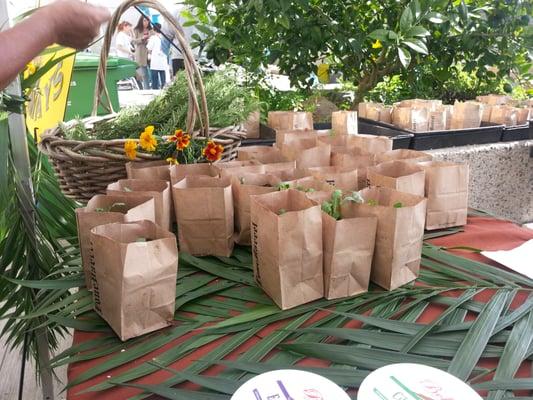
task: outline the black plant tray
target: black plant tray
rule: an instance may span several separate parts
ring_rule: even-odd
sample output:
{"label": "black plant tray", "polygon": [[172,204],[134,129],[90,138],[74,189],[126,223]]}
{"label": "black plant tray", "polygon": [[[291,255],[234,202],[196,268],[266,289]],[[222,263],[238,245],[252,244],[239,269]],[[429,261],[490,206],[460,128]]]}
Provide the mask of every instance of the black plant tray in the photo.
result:
{"label": "black plant tray", "polygon": [[393,125],[360,117],[358,120],[358,132],[361,134],[368,134],[380,136],[386,136],[392,139],[393,143],[393,149],[406,149],[410,148],[412,140],[414,136],[412,132],[409,132]]}
{"label": "black plant tray", "polygon": [[276,134],[275,130],[261,123],[260,126],[260,137],[256,138],[244,139],[241,144],[243,146],[272,146],[275,142],[276,138]]}
{"label": "black plant tray", "polygon": [[498,125],[483,123],[481,127],[462,129],[438,131],[420,132],[414,133],[414,137],[410,147],[415,150],[427,150],[461,146],[481,144],[497,143],[501,141],[504,128],[504,125]]}
{"label": "black plant tray", "polygon": [[396,126],[378,121],[369,120],[364,118],[360,118],[360,133],[366,133],[361,128],[361,120],[367,125],[378,127],[373,129],[387,129],[398,134],[412,134],[413,136],[409,148],[417,150],[427,150],[468,145],[479,144],[496,143],[501,141],[504,128],[504,126],[485,123],[479,128],[422,132],[414,132],[396,127]]}
{"label": "black plant tray", "polygon": [[530,120],[529,123],[517,126],[505,127],[503,131],[502,138],[502,142],[506,142],[524,140],[533,139],[533,120]]}

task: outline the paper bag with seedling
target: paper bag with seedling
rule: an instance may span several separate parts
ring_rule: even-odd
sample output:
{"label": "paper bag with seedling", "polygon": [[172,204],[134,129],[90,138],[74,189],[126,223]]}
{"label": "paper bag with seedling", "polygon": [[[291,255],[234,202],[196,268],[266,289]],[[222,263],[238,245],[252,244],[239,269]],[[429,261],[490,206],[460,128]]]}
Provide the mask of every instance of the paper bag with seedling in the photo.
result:
{"label": "paper bag with seedling", "polygon": [[251,198],[251,226],[254,273],[256,281],[281,309],[289,309],[323,297],[323,260],[322,237],[322,219],[320,206],[308,199],[304,193],[294,190],[283,190]]}
{"label": "paper bag with seedling", "polygon": [[272,111],[268,113],[268,126],[276,130],[313,130],[313,117],[312,113],[306,112]]}
{"label": "paper bag with seedling", "polygon": [[155,203],[153,197],[144,195],[129,196],[123,195],[96,195],[87,203],[86,207],[76,209],[76,214],[77,228],[83,269],[88,290],[92,290],[92,283],[91,276],[95,274],[92,262],[91,264],[92,250],[90,239],[90,233],[91,229],[97,226],[117,222],[130,222],[144,220],[155,222]]}
{"label": "paper bag with seedling", "polygon": [[418,164],[425,170],[425,195],[428,200],[427,208],[426,227],[427,230],[432,230],[467,225],[468,202],[469,168],[468,164],[448,162],[431,161]]}
{"label": "paper bag with seedling", "polygon": [[376,160],[378,164],[385,162],[392,161],[401,161],[417,163],[418,162],[428,161],[432,161],[434,157],[430,154],[414,150],[402,149],[397,149],[376,155]]}
{"label": "paper bag with seedling", "polygon": [[230,257],[234,246],[234,211],[231,179],[227,177],[223,178],[217,178],[201,176],[189,176],[173,186],[173,193],[177,224],[180,250],[196,256],[204,256],[208,255]]}
{"label": "paper bag with seedling", "polygon": [[242,147],[238,149],[238,160],[241,161],[253,160],[263,164],[280,163],[286,161],[278,148],[270,146],[248,146],[246,147]]}
{"label": "paper bag with seedling", "polygon": [[425,193],[425,172],[421,167],[415,164],[402,161],[391,161],[368,168],[367,176],[369,186],[384,187],[390,188],[402,192],[409,193],[423,197]]}
{"label": "paper bag with seedling", "polygon": [[219,171],[213,164],[207,163],[198,163],[196,164],[186,164],[172,165],[170,168],[171,185],[173,186],[188,176],[200,176],[219,177]]}
{"label": "paper bag with seedling", "polygon": [[389,188],[368,188],[360,192],[364,203],[351,205],[354,215],[362,217],[377,217],[378,221],[374,257],[372,266],[371,281],[388,290],[393,290],[416,279],[418,275],[420,266],[426,207],[426,199],[422,197],[397,191]]}
{"label": "paper bag with seedling", "polygon": [[175,236],[150,221],[142,221],[124,224],[118,223],[97,226],[91,230],[91,240],[93,244],[95,272],[93,282],[94,309],[104,318],[123,341],[169,326],[174,317],[178,260],[178,253]]}
{"label": "paper bag with seedling", "polygon": [[125,180],[120,180],[109,185],[106,191],[108,195],[118,195],[131,196],[146,195],[154,198],[155,210],[155,222],[164,229],[171,230],[172,212],[172,198],[170,184],[168,181],[154,180],[147,180],[127,179]]}
{"label": "paper bag with seedling", "polygon": [[352,296],[368,291],[376,235],[377,217],[358,217],[354,204],[359,204],[362,200],[357,192],[345,196],[341,190],[335,190],[329,198],[321,202],[322,211],[324,258],[324,282],[325,298],[332,299]]}
{"label": "paper bag with seedling", "polygon": [[157,161],[131,162],[126,164],[126,168],[127,174],[128,179],[158,180],[162,180],[170,182],[170,166],[169,162],[162,160]]}
{"label": "paper bag with seedling", "polygon": [[235,218],[236,243],[243,245],[251,245],[250,220],[250,196],[259,195],[273,192],[279,190],[280,179],[272,175],[246,174],[240,176],[234,176],[232,179],[232,184],[234,204]]}

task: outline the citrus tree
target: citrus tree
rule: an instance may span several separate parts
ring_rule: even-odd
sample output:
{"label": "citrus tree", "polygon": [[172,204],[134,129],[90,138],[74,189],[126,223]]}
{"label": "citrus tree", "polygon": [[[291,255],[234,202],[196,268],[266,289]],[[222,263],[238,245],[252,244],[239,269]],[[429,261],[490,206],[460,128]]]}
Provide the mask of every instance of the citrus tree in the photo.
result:
{"label": "citrus tree", "polygon": [[289,76],[293,85],[300,87],[309,87],[320,63],[330,64],[330,71],[340,72],[345,80],[357,86],[356,103],[384,77],[395,74],[411,75],[419,66],[430,62],[432,74],[430,80],[446,80],[450,75],[450,69],[458,62],[468,72],[474,71],[481,79],[488,80],[506,76],[512,71],[523,74],[529,72],[531,65],[531,29],[528,25],[533,9],[532,2],[519,0],[413,0],[408,2],[395,0],[292,0],[288,1],[274,0],[187,0],[196,12],[186,14],[188,25],[196,25],[204,36],[195,35],[196,45],[207,45],[207,55],[217,63],[234,62],[253,72],[258,72],[268,64],[277,64],[281,72]]}

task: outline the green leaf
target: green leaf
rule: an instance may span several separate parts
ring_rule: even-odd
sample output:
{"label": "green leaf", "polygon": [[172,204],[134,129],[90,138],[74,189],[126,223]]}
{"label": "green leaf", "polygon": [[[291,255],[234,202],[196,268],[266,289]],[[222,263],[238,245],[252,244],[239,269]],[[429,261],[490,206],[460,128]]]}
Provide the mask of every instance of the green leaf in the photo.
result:
{"label": "green leaf", "polygon": [[447,21],[449,19],[442,14],[437,12],[430,12],[429,14],[428,12],[427,19],[431,22],[437,24],[441,24]]}
{"label": "green leaf", "polygon": [[94,377],[135,360],[160,348],[165,344],[173,341],[199,327],[201,324],[183,324],[181,326],[159,332],[158,335],[151,337],[151,340],[142,343],[134,347],[126,349],[112,357],[84,372],[78,375],[68,383],[67,388],[73,387]]}
{"label": "green leaf", "polygon": [[149,393],[161,396],[167,399],[176,400],[230,400],[230,396],[212,393],[193,391],[171,388],[160,385],[125,384],[121,384],[121,386],[125,386],[140,389],[147,393]]}
{"label": "green leaf", "polygon": [[404,10],[401,16],[400,21],[400,31],[405,32],[411,28],[414,21],[413,13],[412,13],[411,9],[408,5]]}
{"label": "green leaf", "polygon": [[389,37],[389,30],[382,29],[378,29],[376,30],[375,30],[368,35],[371,39],[383,41],[387,41]]}
{"label": "green leaf", "polygon": [[405,67],[404,68],[410,67],[409,66],[411,62],[411,56],[410,52],[406,49],[402,47],[398,47],[398,53],[400,60],[401,64]]}
{"label": "green leaf", "polygon": [[249,322],[256,321],[271,315],[275,314],[280,313],[280,309],[276,306],[258,306],[253,309],[249,311],[239,315],[235,317],[230,318],[219,323],[207,329],[213,329],[227,327],[241,324]]}
{"label": "green leaf", "polygon": [[422,41],[418,39],[412,38],[408,38],[410,39],[405,39],[402,43],[418,53],[420,53],[426,55],[428,54],[428,49],[425,43]]}
{"label": "green leaf", "polygon": [[485,382],[473,385],[473,388],[477,390],[509,390],[513,391],[524,390],[533,390],[533,378],[521,378],[517,379],[494,380]]}
{"label": "green leaf", "polygon": [[457,299],[456,303],[452,306],[451,306],[432,322],[421,329],[401,348],[400,352],[408,352],[421,340],[440,324],[445,318],[456,310],[460,307],[467,301],[473,298],[480,291],[472,290],[467,290],[461,297]]}
{"label": "green leaf", "polygon": [[390,351],[373,348],[363,348],[359,346],[316,343],[299,343],[295,344],[285,344],[280,346],[281,350],[292,351],[307,356],[321,359],[336,363],[345,364],[364,369],[373,370],[394,363],[417,363],[443,369],[449,368],[450,362],[447,360],[441,359],[434,357],[430,357],[407,354],[402,354],[394,351]]}
{"label": "green leaf", "polygon": [[423,37],[430,36],[431,34],[427,29],[421,26],[414,26],[406,33],[406,37]]}
{"label": "green leaf", "polygon": [[26,280],[12,279],[7,277],[3,277],[3,278],[14,284],[29,288],[40,289],[67,289],[80,287],[85,286],[85,281],[83,278],[77,279],[67,279],[45,280],[34,281],[32,280]]}
{"label": "green leaf", "polygon": [[447,371],[463,381],[467,380],[478,362],[484,349],[490,338],[506,303],[509,296],[509,291],[501,290],[495,294],[483,309],[474,323],[467,333],[456,355],[453,359]]}
{"label": "green leaf", "polygon": [[185,253],[180,253],[180,262],[193,266],[213,275],[233,281],[238,283],[242,283],[250,286],[254,286],[256,285],[251,272],[249,271],[241,270],[237,271],[220,262],[215,259],[207,258],[198,258]]}
{"label": "green leaf", "polygon": [[[527,356],[533,337],[533,311],[531,311],[514,326],[510,336],[506,344],[494,375],[494,380],[499,380],[512,379]],[[506,393],[505,389],[494,392],[494,391],[489,392],[488,400],[502,400]]]}

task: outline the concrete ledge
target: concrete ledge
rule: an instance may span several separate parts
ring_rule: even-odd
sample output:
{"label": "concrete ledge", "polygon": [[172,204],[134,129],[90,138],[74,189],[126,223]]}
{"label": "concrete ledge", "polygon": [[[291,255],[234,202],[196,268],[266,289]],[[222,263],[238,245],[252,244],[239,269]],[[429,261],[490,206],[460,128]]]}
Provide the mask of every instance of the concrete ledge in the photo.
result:
{"label": "concrete ledge", "polygon": [[470,194],[469,205],[474,208],[480,209],[496,216],[522,224],[533,221],[533,140],[521,141],[468,146],[440,149],[428,151],[438,160],[462,162],[468,162],[470,166]]}

